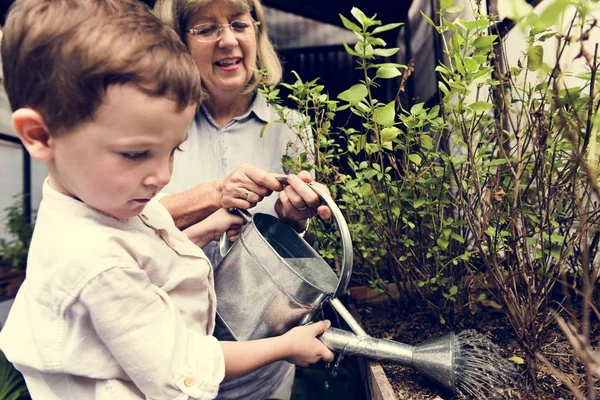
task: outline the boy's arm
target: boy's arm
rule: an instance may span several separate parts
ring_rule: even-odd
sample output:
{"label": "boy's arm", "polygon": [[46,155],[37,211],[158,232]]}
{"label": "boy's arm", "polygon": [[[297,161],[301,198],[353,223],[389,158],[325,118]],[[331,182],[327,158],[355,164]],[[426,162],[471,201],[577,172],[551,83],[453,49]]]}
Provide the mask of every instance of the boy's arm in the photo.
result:
{"label": "boy's arm", "polygon": [[165,196],[159,200],[170,213],[179,229],[185,229],[209,216],[220,208],[240,208],[247,209],[252,207],[264,197],[268,196],[274,191],[280,191],[284,189],[276,178],[276,174],[269,173],[259,168],[249,164],[241,164],[227,177],[217,180],[201,184],[179,194]]}
{"label": "boy's arm", "polygon": [[306,366],[321,360],[329,362],[333,360],[334,354],[319,341],[316,337],[326,331],[330,326],[330,321],[321,321],[313,324],[294,328],[282,336],[265,339],[244,342],[220,341],[225,360],[225,380],[233,379],[270,363],[281,360],[285,360],[300,366]]}

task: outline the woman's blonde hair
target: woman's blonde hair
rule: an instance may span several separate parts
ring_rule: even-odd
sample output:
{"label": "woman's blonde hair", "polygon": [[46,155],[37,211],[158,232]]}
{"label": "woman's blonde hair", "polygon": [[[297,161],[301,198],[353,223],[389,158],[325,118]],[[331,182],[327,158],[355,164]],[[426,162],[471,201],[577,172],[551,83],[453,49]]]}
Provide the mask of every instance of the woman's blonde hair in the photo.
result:
{"label": "woman's blonde hair", "polygon": [[154,12],[163,22],[174,30],[179,36],[183,42],[187,44],[185,32],[188,22],[203,8],[210,5],[215,1],[225,1],[232,5],[238,12],[243,13],[249,12],[254,20],[258,22],[257,29],[257,57],[256,64],[257,68],[245,91],[246,93],[254,91],[260,84],[261,79],[258,69],[266,69],[267,73],[265,80],[267,85],[274,85],[280,82],[282,77],[282,70],[281,63],[273,46],[268,36],[267,25],[265,18],[264,9],[260,0],[156,0],[154,7]]}

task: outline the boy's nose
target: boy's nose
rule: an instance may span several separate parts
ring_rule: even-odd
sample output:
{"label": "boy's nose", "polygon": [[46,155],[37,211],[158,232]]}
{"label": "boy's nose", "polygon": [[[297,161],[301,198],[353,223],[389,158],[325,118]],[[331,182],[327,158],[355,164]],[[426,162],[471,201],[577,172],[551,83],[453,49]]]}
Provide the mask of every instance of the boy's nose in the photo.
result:
{"label": "boy's nose", "polygon": [[144,184],[148,186],[155,186],[164,187],[169,183],[171,176],[172,169],[170,163],[163,165],[157,166],[155,170],[146,177]]}

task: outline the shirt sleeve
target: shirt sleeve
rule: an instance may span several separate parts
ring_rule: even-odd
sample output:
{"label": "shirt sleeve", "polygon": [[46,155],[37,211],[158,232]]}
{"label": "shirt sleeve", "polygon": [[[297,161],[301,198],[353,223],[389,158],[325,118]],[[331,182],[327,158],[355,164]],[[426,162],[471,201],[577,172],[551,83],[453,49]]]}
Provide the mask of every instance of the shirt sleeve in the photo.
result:
{"label": "shirt sleeve", "polygon": [[88,311],[94,330],[114,357],[117,362],[134,383],[149,399],[211,399],[217,396],[219,385],[225,374],[224,358],[221,347],[216,338],[188,328],[173,301],[164,291],[151,283],[142,269],[137,266],[120,268],[115,267],[103,272],[88,282],[81,292],[79,300]]}

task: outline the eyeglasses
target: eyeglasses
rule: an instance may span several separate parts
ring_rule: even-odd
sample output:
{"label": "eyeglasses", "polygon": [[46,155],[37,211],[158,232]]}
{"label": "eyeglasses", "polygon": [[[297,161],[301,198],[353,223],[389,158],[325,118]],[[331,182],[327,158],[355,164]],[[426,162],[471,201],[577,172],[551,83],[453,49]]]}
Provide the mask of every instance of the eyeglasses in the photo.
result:
{"label": "eyeglasses", "polygon": [[220,40],[222,38],[222,34],[225,27],[229,27],[236,38],[242,38],[251,36],[255,34],[254,26],[260,25],[260,22],[256,21],[234,21],[228,24],[224,24],[208,23],[200,24],[186,31],[194,35],[199,42],[212,42]]}

